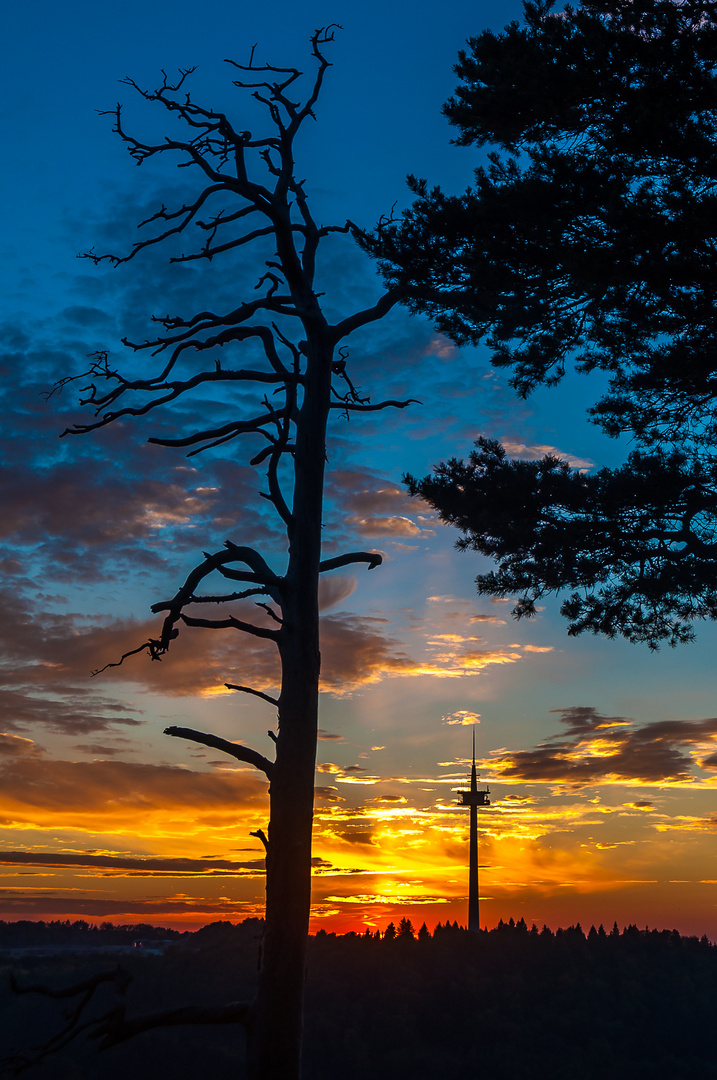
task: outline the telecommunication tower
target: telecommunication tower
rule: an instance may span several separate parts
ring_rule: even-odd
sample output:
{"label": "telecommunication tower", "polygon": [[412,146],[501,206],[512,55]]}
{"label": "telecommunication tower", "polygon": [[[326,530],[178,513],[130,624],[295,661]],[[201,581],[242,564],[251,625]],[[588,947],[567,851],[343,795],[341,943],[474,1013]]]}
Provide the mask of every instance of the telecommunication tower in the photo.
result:
{"label": "telecommunication tower", "polygon": [[473,731],[473,752],[470,790],[461,790],[457,793],[462,797],[461,805],[470,807],[469,873],[468,931],[478,931],[480,927],[479,906],[478,845],[477,810],[478,806],[490,806],[489,794],[490,788],[478,791],[475,758],[475,731]]}

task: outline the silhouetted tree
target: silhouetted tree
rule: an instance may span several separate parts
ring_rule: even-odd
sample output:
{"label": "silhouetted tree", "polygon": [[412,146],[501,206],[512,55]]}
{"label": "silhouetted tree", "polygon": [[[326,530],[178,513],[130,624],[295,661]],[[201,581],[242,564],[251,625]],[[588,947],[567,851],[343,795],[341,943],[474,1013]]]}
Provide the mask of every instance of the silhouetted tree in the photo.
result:
{"label": "silhouetted tree", "polygon": [[396,928],[392,920],[387,926],[384,932],[384,940],[394,940],[397,935]]}
{"label": "silhouetted tree", "polygon": [[497,560],[498,568],[475,578],[479,594],[519,597],[514,612],[515,616],[532,615],[543,595],[572,590],[560,609],[569,622],[568,634],[576,635],[587,629],[613,638],[618,632],[632,642],[645,642],[654,649],[663,640],[672,645],[692,639],[695,618],[717,618],[717,588],[713,566],[717,553],[717,460],[704,451],[700,459],[681,450],[632,451],[624,467],[587,474],[550,455],[538,461],[511,460],[498,442],[480,439],[466,461],[452,459],[421,480],[407,477],[410,493],[420,495],[439,510],[441,518],[461,530],[458,549],[474,550]]}
{"label": "silhouetted tree", "polygon": [[421,494],[466,535],[459,543],[498,559],[498,571],[478,578],[479,591],[520,597],[514,615],[531,614],[544,594],[573,589],[562,610],[574,635],[586,629],[655,645],[689,640],[694,619],[717,617],[713,564],[717,551],[717,462],[712,450],[717,434],[717,199],[714,182],[717,153],[717,4],[698,0],[590,0],[554,13],[550,0],[524,3],[524,22],[471,38],[455,69],[462,83],[444,108],[462,146],[493,147],[470,190],[456,198],[413,178],[414,205],[399,219],[384,220],[364,241],[392,287],[422,282],[430,289],[408,300],[457,343],[488,341],[494,365],[510,369],[512,385],[522,394],[561,379],[569,362],[585,373],[597,369],[609,374],[609,391],[591,408],[591,418],[613,436],[626,432],[641,445],[623,468],[586,477],[550,456],[541,462],[508,463],[495,444],[482,442],[468,464],[453,459],[424,481],[409,478],[412,492]]}
{"label": "silhouetted tree", "polygon": [[396,936],[401,939],[408,939],[415,940],[415,934],[413,926],[410,920],[406,917],[402,917],[399,924]]}
{"label": "silhouetted tree", "polygon": [[[327,422],[331,414],[349,416],[409,405],[405,400],[370,401],[351,381],[344,342],[351,333],[382,318],[407,290],[390,287],[374,304],[330,324],[314,286],[321,243],[333,233],[352,233],[353,224],[319,225],[313,217],[305,189],[295,170],[295,142],[304,122],[312,118],[329,63],[324,53],[335,28],[317,30],[310,40],[316,70],[304,99],[299,98],[300,70],[255,63],[253,49],[247,65],[229,61],[240,75],[234,84],[267,109],[268,133],[256,136],[222,112],[196,104],[186,90],[193,68],[151,91],[125,80],[144,100],[173,119],[172,135],[158,141],[144,141],[127,131],[120,105],[114,111],[114,128],[137,164],[173,158],[197,186],[183,206],[161,207],[140,225],[144,233],[127,254],[87,254],[95,263],[124,264],[196,225],[204,241],[169,261],[213,260],[228,251],[249,250],[264,259],[253,297],[237,300],[230,311],[208,310],[156,318],[159,331],[150,341],[124,343],[147,358],[136,373],[122,373],[105,352],[95,356],[89,370],[76,378],[90,382],[81,402],[94,412],[94,420],[74,425],[69,434],[85,434],[192,397],[197,411],[209,412],[208,389],[237,412],[231,420],[203,418],[198,429],[149,441],[195,454],[247,435],[252,444],[251,465],[265,469],[266,497],[287,540],[286,566],[274,567],[260,552],[233,539],[202,558],[173,597],[152,606],[165,617],[159,633],[120,659],[145,651],[154,660],[162,659],[185,626],[240,632],[276,649],[281,673],[277,698],[250,686],[229,686],[270,703],[279,713],[274,760],[249,747],[191,729],[170,726],[166,734],[209,746],[257,768],[271,784],[268,832],[256,832],[266,849],[266,916],[256,999],[216,1009],[182,1010],[130,1020],[115,1012],[106,1020],[102,1045],[107,1046],[155,1026],[187,1022],[242,1023],[246,1028],[250,1077],[265,1080],[291,1080],[299,1075],[310,887],[310,863],[320,659],[318,603],[319,575],[353,564],[378,567],[382,557],[374,552],[352,552],[321,560],[321,535]],[[243,601],[254,600],[260,613],[247,616]]]}

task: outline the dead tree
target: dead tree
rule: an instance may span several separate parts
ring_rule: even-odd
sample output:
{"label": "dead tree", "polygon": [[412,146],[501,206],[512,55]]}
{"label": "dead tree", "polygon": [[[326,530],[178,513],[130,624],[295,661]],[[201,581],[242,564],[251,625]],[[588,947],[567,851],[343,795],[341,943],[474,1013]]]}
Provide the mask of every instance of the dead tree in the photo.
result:
{"label": "dead tree", "polygon": [[[347,415],[408,406],[409,401],[372,401],[360,394],[347,372],[344,340],[355,330],[382,318],[406,294],[403,288],[388,289],[374,305],[329,324],[313,284],[320,243],[332,233],[353,233],[353,224],[317,225],[294,165],[294,144],[303,124],[312,117],[328,66],[324,48],[334,38],[334,25],[316,31],[310,40],[315,71],[303,102],[293,100],[302,72],[254,62],[254,49],[247,65],[227,61],[241,73],[235,85],[255,98],[268,113],[269,135],[259,138],[235,126],[225,114],[197,105],[185,89],[193,68],[150,92],[125,79],[144,99],[183,124],[186,137],[145,144],[126,130],[120,105],[114,111],[114,128],[137,163],[170,157],[199,181],[196,197],[177,208],[162,206],[140,226],[147,234],[124,255],[88,253],[91,260],[119,265],[197,225],[204,243],[171,261],[211,260],[231,250],[270,243],[273,251],[256,286],[257,294],[224,314],[213,310],[154,319],[160,330],[152,340],[123,344],[158,359],[158,372],[139,378],[124,376],[105,353],[94,355],[80,402],[93,411],[93,420],[73,426],[66,434],[85,434],[118,421],[149,414],[205,386],[220,387],[228,402],[234,389],[264,392],[262,403],[251,416],[240,410],[250,395],[238,393],[237,417],[227,423],[151,442],[196,454],[247,435],[264,443],[250,463],[265,470],[267,499],[285,531],[288,553],[284,567],[274,567],[256,550],[231,540],[201,560],[172,598],[152,607],[165,615],[159,635],[134,649],[159,660],[186,626],[234,631],[261,639],[278,652],[282,679],[277,699],[248,685],[233,688],[271,702],[278,714],[274,761],[243,745],[184,728],[167,728],[167,734],[209,745],[259,769],[270,783],[268,835],[259,835],[266,847],[266,916],[257,994],[254,1001],[180,1016],[157,1013],[154,1022],[241,1022],[246,1026],[249,1075],[255,1080],[293,1080],[300,1075],[302,1007],[310,899],[310,863],[320,661],[318,597],[319,575],[352,564],[380,565],[379,554],[359,551],[321,560],[321,530],[327,423],[331,412]],[[107,1046],[153,1026],[152,1017],[125,1019],[123,1010],[106,1018],[96,1034]],[[256,620],[244,617],[235,605],[252,597],[264,613]],[[244,350],[262,356],[246,368],[233,361]],[[207,577],[223,583],[203,593]],[[208,611],[206,604],[222,605],[219,616]]]}

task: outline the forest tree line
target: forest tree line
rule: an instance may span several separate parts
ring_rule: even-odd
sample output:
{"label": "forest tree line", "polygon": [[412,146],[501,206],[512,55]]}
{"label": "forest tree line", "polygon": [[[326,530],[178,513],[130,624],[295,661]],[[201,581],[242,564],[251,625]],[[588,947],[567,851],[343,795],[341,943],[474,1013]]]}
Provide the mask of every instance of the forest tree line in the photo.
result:
{"label": "forest tree line", "polygon": [[[434,1080],[458,1070],[471,1077],[479,1070],[504,1080],[527,1077],[596,1080],[608,1070],[611,1080],[649,1080],[669,1074],[671,1078],[717,1077],[712,1033],[717,1002],[717,947],[706,938],[635,926],[543,928],[510,919],[485,932],[471,933],[454,922],[439,923],[432,931],[405,918],[394,924],[395,935],[372,929],[340,935],[321,930],[309,940],[305,1073],[310,1080]],[[255,983],[263,921],[250,918],[241,923],[215,922],[196,932],[176,933],[162,956],[133,953],[120,959],[133,977],[127,999],[128,1015],[195,1002],[211,1005],[226,999],[231,990],[250,993]],[[59,1054],[23,1074],[33,1080],[117,1080],[172,1075],[173,1080],[193,1080],[200,1075],[245,1077],[239,1063],[244,1035],[237,1029],[194,1027],[151,1031],[100,1054],[93,1043],[78,1038]],[[0,1025],[7,1034],[0,1056],[34,1045],[59,1027],[63,1003],[32,995],[12,996],[7,971],[12,966],[20,984],[66,985],[98,969],[97,955],[84,961],[60,956],[17,960],[0,973]],[[11,927],[35,926],[59,937],[73,931],[84,940],[132,933],[145,925],[123,928],[107,923],[92,931],[85,922],[0,923],[0,941]],[[161,940],[169,940],[172,931],[154,927]]]}

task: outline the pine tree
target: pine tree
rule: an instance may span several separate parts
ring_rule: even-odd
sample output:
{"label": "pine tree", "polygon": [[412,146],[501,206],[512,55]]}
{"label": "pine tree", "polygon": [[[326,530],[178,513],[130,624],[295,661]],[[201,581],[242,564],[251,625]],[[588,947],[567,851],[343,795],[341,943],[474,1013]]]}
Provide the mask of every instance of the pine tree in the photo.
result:
{"label": "pine tree", "polygon": [[478,577],[479,592],[519,598],[513,614],[530,616],[544,594],[568,594],[562,608],[572,635],[586,630],[658,646],[690,640],[695,619],[717,618],[713,565],[717,552],[717,392],[717,198],[713,181],[717,139],[717,4],[698,0],[586,0],[556,13],[550,0],[524,3],[524,22],[471,38],[456,67],[461,84],[444,108],[462,146],[491,149],[471,189],[457,197],[413,178],[414,204],[400,219],[383,222],[362,240],[393,287],[423,286],[410,302],[458,344],[487,340],[495,365],[508,370],[519,394],[560,381],[568,365],[607,373],[610,388],[590,409],[591,419],[613,435],[627,433],[637,446],[623,468],[587,477],[551,456],[540,462],[508,462],[497,444],[481,441],[468,463],[453,459],[422,481],[408,477],[412,493],[422,495],[464,534],[458,545],[496,558],[498,571]]}

